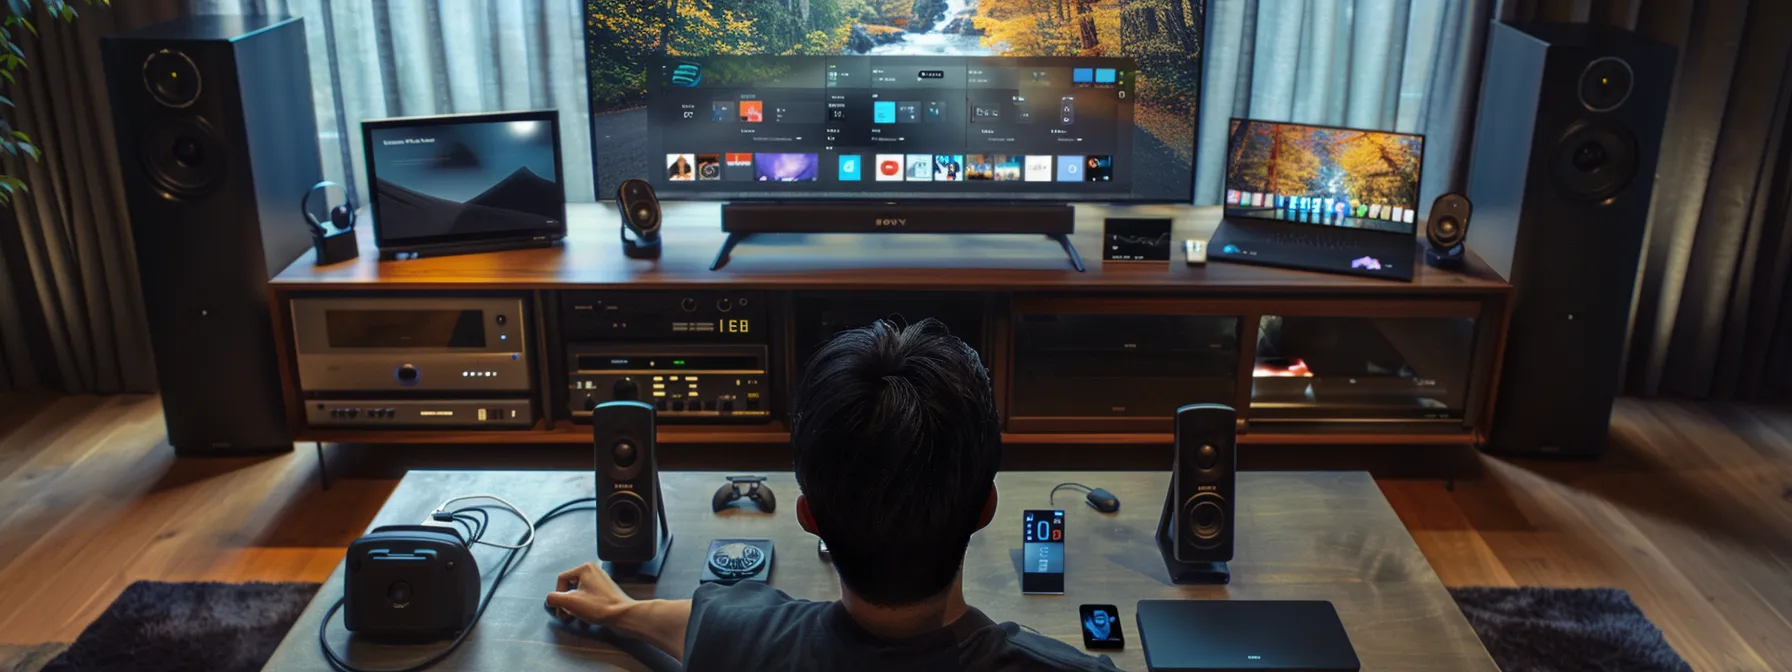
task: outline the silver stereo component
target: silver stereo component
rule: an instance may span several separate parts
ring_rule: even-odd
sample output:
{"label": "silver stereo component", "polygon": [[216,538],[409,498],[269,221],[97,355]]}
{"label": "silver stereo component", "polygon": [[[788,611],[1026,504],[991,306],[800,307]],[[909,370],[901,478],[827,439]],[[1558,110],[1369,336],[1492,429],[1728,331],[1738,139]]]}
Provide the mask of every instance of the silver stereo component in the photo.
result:
{"label": "silver stereo component", "polygon": [[567,345],[568,367],[568,410],[576,422],[590,422],[592,409],[603,402],[619,400],[641,401],[655,406],[657,422],[664,424],[697,422],[762,423],[770,421],[769,384],[765,345],[669,345],[576,343]]}
{"label": "silver stereo component", "polygon": [[520,298],[462,297],[323,297],[292,299],[291,306],[300,389],[306,393],[355,391],[396,392],[421,396],[442,392],[479,392],[512,393],[531,391],[524,303]]}
{"label": "silver stereo component", "polygon": [[527,429],[534,426],[530,400],[524,399],[390,399],[314,400],[304,402],[308,425],[315,427],[394,428],[476,428],[481,427]]}

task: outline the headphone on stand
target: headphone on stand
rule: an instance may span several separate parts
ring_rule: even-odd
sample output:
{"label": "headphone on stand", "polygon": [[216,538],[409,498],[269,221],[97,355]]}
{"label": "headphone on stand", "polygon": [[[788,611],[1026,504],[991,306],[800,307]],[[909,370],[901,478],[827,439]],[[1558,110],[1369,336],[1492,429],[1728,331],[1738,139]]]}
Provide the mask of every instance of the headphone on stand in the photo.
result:
{"label": "headphone on stand", "polygon": [[[660,234],[662,215],[660,205],[650,183],[640,179],[630,179],[622,182],[618,187],[616,196],[618,210],[622,223],[619,234],[626,257],[638,259],[656,259],[660,257],[662,247]],[[632,232],[634,239],[629,238]]]}
{"label": "headphone on stand", "polygon": [[[300,205],[313,238],[317,265],[329,265],[356,258],[358,254],[358,245],[354,228],[356,222],[355,205],[341,184],[325,180],[313,185],[305,194]],[[314,195],[333,187],[344,193],[343,202],[329,209],[330,225],[327,229],[312,211],[311,202]]]}

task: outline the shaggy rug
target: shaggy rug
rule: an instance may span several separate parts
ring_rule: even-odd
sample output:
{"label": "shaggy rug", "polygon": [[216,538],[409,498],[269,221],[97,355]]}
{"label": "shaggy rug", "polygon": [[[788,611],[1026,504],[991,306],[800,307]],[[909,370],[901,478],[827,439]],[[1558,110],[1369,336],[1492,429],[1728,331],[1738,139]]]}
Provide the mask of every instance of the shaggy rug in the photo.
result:
{"label": "shaggy rug", "polygon": [[260,669],[293,625],[320,585],[312,583],[183,583],[137,582],[128,587],[97,620],[87,627],[73,644],[41,669],[47,671],[109,671],[174,672],[179,671],[254,672]]}
{"label": "shaggy rug", "polygon": [[1690,667],[1666,642],[1660,630],[1642,614],[1624,590],[1609,588],[1583,589],[1452,587],[1450,592],[1499,667],[1506,672],[1622,671],[1627,672],[1692,672]]}

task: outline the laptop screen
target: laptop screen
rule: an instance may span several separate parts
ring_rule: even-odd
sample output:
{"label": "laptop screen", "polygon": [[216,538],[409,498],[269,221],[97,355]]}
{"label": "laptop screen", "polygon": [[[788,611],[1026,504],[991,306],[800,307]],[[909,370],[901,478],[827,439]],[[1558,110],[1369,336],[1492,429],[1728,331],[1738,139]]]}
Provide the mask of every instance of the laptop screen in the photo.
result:
{"label": "laptop screen", "polygon": [[1424,138],[1419,135],[1239,119],[1230,120],[1224,199],[1226,215],[1411,234],[1416,229]]}

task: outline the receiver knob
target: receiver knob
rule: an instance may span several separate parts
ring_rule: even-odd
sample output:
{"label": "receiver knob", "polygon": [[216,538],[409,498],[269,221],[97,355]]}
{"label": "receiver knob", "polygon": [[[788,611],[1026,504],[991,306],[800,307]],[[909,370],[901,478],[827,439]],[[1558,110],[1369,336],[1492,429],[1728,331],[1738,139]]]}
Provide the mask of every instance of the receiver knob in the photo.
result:
{"label": "receiver knob", "polygon": [[419,377],[419,371],[414,365],[407,363],[399,366],[395,371],[395,378],[404,385],[411,385],[416,383]]}
{"label": "receiver knob", "polygon": [[697,299],[688,297],[681,300],[681,307],[684,312],[694,312],[697,307]]}
{"label": "receiver knob", "polygon": [[734,400],[725,398],[718,401],[718,410],[723,414],[732,414],[734,410]]}
{"label": "receiver knob", "polygon": [[613,398],[617,400],[635,400],[638,396],[638,387],[635,382],[629,379],[619,379],[612,385]]}
{"label": "receiver knob", "polygon": [[593,396],[589,394],[585,395],[583,407],[585,411],[594,411],[595,407],[597,403]]}

